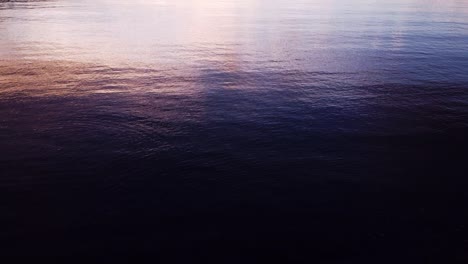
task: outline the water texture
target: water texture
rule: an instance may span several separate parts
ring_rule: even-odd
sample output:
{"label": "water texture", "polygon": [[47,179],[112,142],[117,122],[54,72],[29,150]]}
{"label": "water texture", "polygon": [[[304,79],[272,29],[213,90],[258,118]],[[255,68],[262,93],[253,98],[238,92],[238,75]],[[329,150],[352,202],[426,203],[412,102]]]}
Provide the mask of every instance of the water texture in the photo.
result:
{"label": "water texture", "polygon": [[115,257],[137,255],[168,259],[172,262],[196,263],[210,259],[222,263],[466,263],[468,259],[467,225],[468,117],[468,2],[463,0],[330,1],[322,0],[168,0],[34,0],[0,1],[0,239],[8,245],[0,248],[0,255],[59,256],[104,255]]}

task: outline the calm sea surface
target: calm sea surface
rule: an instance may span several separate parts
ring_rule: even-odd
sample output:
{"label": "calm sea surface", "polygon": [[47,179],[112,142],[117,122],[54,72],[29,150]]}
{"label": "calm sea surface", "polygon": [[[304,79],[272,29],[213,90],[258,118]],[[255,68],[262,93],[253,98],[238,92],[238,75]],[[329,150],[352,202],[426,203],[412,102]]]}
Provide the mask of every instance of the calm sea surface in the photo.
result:
{"label": "calm sea surface", "polygon": [[136,255],[169,259],[168,263],[197,263],[208,259],[223,263],[466,263],[468,255],[468,1],[462,0],[219,0],[6,0],[0,0],[0,243],[0,255],[47,255],[58,256],[103,255],[116,257]]}

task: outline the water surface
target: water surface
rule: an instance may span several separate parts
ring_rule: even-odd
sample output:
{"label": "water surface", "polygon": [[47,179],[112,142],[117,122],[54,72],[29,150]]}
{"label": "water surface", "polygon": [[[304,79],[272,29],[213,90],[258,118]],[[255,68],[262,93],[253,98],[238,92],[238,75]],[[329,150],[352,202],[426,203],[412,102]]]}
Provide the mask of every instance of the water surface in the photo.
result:
{"label": "water surface", "polygon": [[467,261],[467,188],[468,124],[468,1],[413,0],[409,1],[235,0],[137,0],[60,0],[0,1],[0,178],[1,240],[9,242],[3,255],[151,255],[191,263],[210,257],[221,263],[259,262],[376,263],[431,263]]}

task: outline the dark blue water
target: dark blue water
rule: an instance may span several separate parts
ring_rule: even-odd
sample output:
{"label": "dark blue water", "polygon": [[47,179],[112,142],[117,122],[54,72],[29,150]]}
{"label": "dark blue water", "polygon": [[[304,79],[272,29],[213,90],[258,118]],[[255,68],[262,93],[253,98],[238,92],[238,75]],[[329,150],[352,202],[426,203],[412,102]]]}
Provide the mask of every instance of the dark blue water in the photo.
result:
{"label": "dark blue water", "polygon": [[162,263],[292,263],[462,263],[468,262],[468,178],[468,2],[425,0],[403,1],[247,0],[233,1],[183,0],[168,1],[150,0],[129,1],[96,0],[14,1],[0,1],[0,224],[1,256],[69,256],[100,255],[119,260],[135,255],[160,259]]}

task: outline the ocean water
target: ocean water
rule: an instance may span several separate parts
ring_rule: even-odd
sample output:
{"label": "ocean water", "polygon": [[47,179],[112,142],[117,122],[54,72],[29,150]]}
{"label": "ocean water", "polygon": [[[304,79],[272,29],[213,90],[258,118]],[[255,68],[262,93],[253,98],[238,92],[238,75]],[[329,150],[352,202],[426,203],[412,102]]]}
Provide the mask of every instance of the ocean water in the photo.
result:
{"label": "ocean water", "polygon": [[102,255],[114,258],[141,256],[161,259],[162,263],[204,263],[209,260],[224,263],[464,263],[468,260],[468,173],[468,1],[460,0],[332,0],[135,0],[0,0],[0,242],[0,256],[67,256]]}

